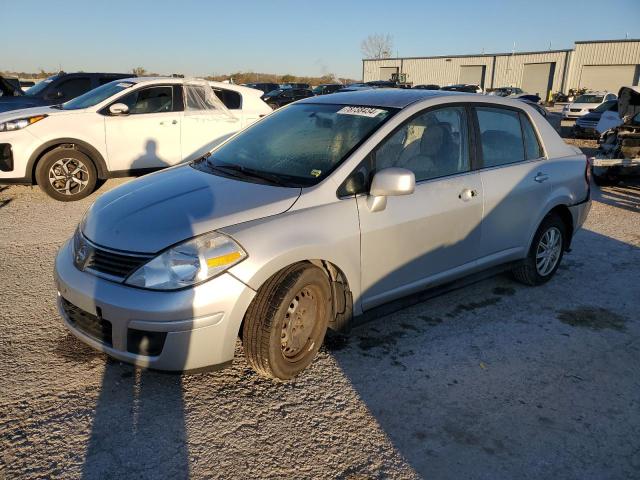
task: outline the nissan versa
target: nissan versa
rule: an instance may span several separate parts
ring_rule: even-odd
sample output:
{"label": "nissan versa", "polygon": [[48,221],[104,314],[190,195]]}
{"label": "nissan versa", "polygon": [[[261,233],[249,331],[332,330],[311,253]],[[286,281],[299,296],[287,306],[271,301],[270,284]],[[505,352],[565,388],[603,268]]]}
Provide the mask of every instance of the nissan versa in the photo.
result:
{"label": "nissan versa", "polygon": [[55,266],[59,309],[68,328],[82,341],[120,360],[144,367],[180,371],[227,364],[233,360],[236,338],[241,337],[247,362],[261,375],[289,380],[311,363],[323,341],[327,328],[342,329],[355,317],[386,302],[499,265],[512,270],[516,279],[531,286],[547,282],[555,273],[577,229],[583,224],[591,204],[586,156],[565,143],[538,112],[523,102],[495,97],[426,90],[374,89],[304,99],[273,113],[196,161],[137,179],[100,196],[81,221],[73,237],[59,251]]}

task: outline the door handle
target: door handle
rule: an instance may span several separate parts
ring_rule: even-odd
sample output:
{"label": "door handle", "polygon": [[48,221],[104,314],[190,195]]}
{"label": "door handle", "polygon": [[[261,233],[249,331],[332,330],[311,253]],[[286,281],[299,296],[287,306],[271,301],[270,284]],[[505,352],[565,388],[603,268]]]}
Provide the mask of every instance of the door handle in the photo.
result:
{"label": "door handle", "polygon": [[549,177],[548,175],[541,172],[538,172],[534,179],[536,182],[541,183],[549,179]]}
{"label": "door handle", "polygon": [[470,200],[474,197],[478,195],[477,191],[472,189],[466,188],[458,195],[459,199],[466,202]]}

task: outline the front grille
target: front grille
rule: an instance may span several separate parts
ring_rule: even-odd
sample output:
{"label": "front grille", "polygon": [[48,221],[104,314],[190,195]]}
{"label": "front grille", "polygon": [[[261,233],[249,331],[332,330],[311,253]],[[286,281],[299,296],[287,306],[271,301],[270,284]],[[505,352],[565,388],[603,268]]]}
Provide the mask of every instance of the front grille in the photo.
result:
{"label": "front grille", "polygon": [[94,271],[123,279],[152,258],[152,256],[129,255],[117,253],[92,246],[85,264],[85,268]]}
{"label": "front grille", "polygon": [[85,311],[69,302],[65,298],[61,297],[61,303],[69,323],[76,328],[88,336],[108,346],[112,346],[112,326],[110,322]]}

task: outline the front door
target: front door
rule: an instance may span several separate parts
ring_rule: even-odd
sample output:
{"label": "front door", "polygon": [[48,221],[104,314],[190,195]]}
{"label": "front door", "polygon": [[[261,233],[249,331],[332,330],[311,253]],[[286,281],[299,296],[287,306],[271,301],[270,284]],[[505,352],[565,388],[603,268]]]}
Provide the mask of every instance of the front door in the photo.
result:
{"label": "front door", "polygon": [[119,99],[115,103],[125,103],[129,108],[129,113],[125,115],[105,115],[105,130],[109,167],[113,171],[133,170],[164,167],[177,164],[181,159],[180,135],[181,127],[181,112],[174,111],[173,87],[169,86],[153,86],[136,90]]}
{"label": "front door", "polygon": [[409,120],[401,126],[372,153],[372,167],[375,172],[388,167],[400,167],[412,170],[416,177],[415,193],[406,196],[388,197],[386,209],[372,213],[367,206],[367,196],[357,196],[361,231],[361,261],[363,306],[365,310],[465,271],[478,254],[482,213],[482,185],[478,173],[471,171],[468,114],[465,107],[454,106],[429,110]]}

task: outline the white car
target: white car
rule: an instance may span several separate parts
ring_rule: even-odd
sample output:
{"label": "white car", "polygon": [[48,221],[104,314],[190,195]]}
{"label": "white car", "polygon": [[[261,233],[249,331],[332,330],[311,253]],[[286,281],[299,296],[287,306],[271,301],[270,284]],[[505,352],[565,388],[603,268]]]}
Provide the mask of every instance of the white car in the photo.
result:
{"label": "white car", "polygon": [[0,114],[0,183],[38,184],[46,193],[57,200],[68,201],[83,198],[94,190],[99,179],[130,175],[170,166],[198,158],[241,129],[270,113],[272,109],[260,99],[261,91],[235,85],[178,78],[144,78],[140,77],[110,82],[61,105],[23,109]]}
{"label": "white car", "polygon": [[591,112],[602,104],[610,100],[616,100],[617,96],[613,93],[607,92],[588,92],[578,97],[575,101],[564,106],[562,112],[562,116],[564,120],[576,119],[585,115]]}

